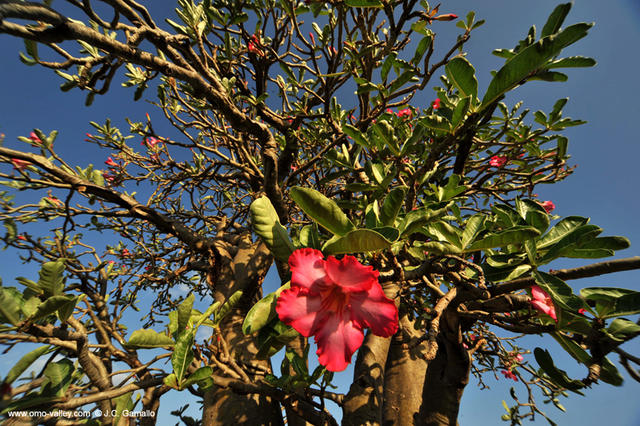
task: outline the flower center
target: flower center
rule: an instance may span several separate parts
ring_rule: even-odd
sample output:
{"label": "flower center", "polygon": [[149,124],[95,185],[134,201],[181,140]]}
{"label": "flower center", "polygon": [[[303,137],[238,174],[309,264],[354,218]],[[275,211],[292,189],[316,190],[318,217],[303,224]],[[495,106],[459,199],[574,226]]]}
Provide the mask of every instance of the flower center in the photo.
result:
{"label": "flower center", "polygon": [[322,292],[322,311],[329,311],[337,313],[343,312],[350,303],[350,298],[349,294],[344,292],[338,287],[334,286]]}

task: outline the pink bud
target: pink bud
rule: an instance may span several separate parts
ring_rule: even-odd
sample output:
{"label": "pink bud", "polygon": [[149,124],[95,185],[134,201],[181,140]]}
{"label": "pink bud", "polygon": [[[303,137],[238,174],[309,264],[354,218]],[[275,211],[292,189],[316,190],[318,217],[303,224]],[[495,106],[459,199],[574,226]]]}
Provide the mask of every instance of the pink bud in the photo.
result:
{"label": "pink bud", "polygon": [[29,138],[30,140],[36,144],[40,145],[42,144],[42,140],[37,136],[35,132],[31,132]]}
{"label": "pink bud", "polygon": [[435,111],[441,107],[441,100],[438,98],[437,98],[432,102],[432,106]]}
{"label": "pink bud", "polygon": [[432,20],[445,21],[449,21],[454,20],[458,18],[458,16],[454,14],[444,14],[442,15],[437,16],[431,19],[434,19]]}
{"label": "pink bud", "polygon": [[119,165],[110,157],[108,157],[108,158],[105,162],[106,165],[113,167],[119,167]]}
{"label": "pink bud", "polygon": [[549,213],[555,209],[555,204],[551,201],[548,200],[541,203],[542,207],[544,208],[547,213]]}
{"label": "pink bud", "polygon": [[13,158],[15,159],[11,159],[14,169],[21,170],[23,170],[28,166],[32,164],[30,162]]}

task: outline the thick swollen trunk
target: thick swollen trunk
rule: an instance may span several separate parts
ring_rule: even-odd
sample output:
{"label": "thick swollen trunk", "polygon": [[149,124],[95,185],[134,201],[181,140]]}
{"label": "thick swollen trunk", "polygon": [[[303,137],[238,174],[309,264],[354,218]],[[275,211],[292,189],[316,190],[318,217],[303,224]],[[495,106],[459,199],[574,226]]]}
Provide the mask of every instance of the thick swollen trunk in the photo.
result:
{"label": "thick swollen trunk", "polygon": [[[215,280],[210,279],[216,299],[222,301],[238,290],[243,290],[243,298],[234,311],[227,316],[221,325],[221,333],[228,345],[229,358],[243,368],[251,381],[257,381],[263,376],[265,371],[270,371],[270,362],[256,359],[257,349],[252,338],[244,335],[241,328],[244,317],[250,308],[261,296],[261,288],[262,282],[272,262],[272,258],[264,245],[252,243],[248,235],[229,242],[221,242],[216,246],[219,256],[219,263]],[[203,424],[207,426],[248,425],[283,425],[280,404],[268,397],[256,394],[240,395],[227,388],[215,386],[204,394]]]}
{"label": "thick swollen trunk", "polygon": [[468,383],[471,364],[468,352],[462,346],[460,333],[456,314],[445,312],[444,331],[437,337],[438,348],[434,359],[430,362],[425,379],[422,398],[423,402],[415,424],[429,426],[448,426],[457,425],[460,401],[465,387]]}
{"label": "thick swollen trunk", "polygon": [[400,320],[400,330],[393,338],[385,369],[384,388],[383,425],[396,426],[410,426],[416,424],[416,417],[420,409],[422,402],[423,385],[428,364],[425,355],[428,343],[424,342],[418,345],[414,343],[419,336],[413,326],[413,322],[404,315]]}

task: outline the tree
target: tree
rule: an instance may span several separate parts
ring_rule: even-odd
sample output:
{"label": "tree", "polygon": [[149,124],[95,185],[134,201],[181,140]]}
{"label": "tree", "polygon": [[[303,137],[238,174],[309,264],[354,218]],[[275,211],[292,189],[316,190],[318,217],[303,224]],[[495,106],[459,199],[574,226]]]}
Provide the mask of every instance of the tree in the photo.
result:
{"label": "tree", "polygon": [[[343,2],[178,2],[179,22],[165,20],[173,32],[164,31],[145,8],[132,0],[106,0],[97,9],[89,2],[71,0],[53,10],[50,1],[39,3],[5,0],[0,1],[0,32],[25,39],[24,63],[54,69],[63,80],[62,90],[88,90],[87,105],[99,94],[106,94],[122,68],[136,100],[156,88],[154,102],[181,136],[171,137],[156,133],[151,119],[132,121],[126,135],[106,120],[86,139],[110,154],[104,171],[87,164],[72,166],[56,153],[56,134],[33,129],[24,151],[0,147],[0,161],[8,165],[1,214],[7,229],[4,242],[30,262],[41,264],[39,279],[21,278],[0,292],[1,342],[9,348],[25,341],[42,344],[19,360],[3,381],[3,413],[26,410],[48,412],[33,422],[60,423],[50,410],[101,410],[103,424],[124,423],[123,410],[157,411],[163,395],[185,390],[203,398],[202,424],[283,424],[282,407],[288,424],[335,424],[324,400],[333,400],[343,408],[343,424],[455,424],[461,396],[472,372],[477,377],[497,372],[526,384],[527,400],[508,408],[504,419],[516,424],[522,419],[544,414],[533,398],[538,388],[555,405],[567,391],[580,393],[597,380],[620,386],[622,377],[608,356],[614,352],[635,379],[638,359],[618,347],[640,333],[640,326],[629,318],[640,313],[640,293],[627,289],[590,287],[575,295],[565,280],[640,268],[640,258],[593,263],[576,269],[544,272],[544,265],[560,257],[599,259],[629,246],[624,237],[600,237],[601,229],[583,217],[552,217],[553,204],[533,198],[536,185],[556,183],[572,173],[563,129],[583,122],[561,116],[567,99],[557,100],[550,112],[536,111],[532,121],[519,105],[507,106],[505,94],[531,80],[564,81],[568,77],[555,69],[593,66],[592,58],[560,56],[562,50],[586,36],[591,24],[579,23],[562,28],[571,4],[556,7],[538,37],[534,26],[515,48],[493,51],[506,62],[480,95],[474,68],[462,53],[474,30],[483,24],[471,13],[456,23],[461,33],[454,45],[436,60],[434,23],[459,19],[416,1],[347,0]],[[307,328],[284,310],[296,303],[312,266],[299,260],[303,252],[330,275],[330,263],[368,281],[357,297],[380,283],[398,311],[392,325],[340,316],[336,297],[354,301],[356,295],[323,288],[325,305],[309,309],[317,320]],[[325,348],[319,327],[333,320],[357,334],[370,327],[361,345],[348,339],[331,340],[349,344],[345,363],[358,345],[353,385],[343,394],[327,390],[338,367],[328,363],[309,372],[309,334]],[[585,368],[585,379],[568,378],[543,348],[533,349],[538,367],[520,363],[523,350],[507,332],[523,334],[549,334]],[[283,288],[264,296],[261,285],[270,267],[276,265]],[[414,106],[437,74],[441,76],[436,98],[425,109]],[[29,231],[32,222],[51,222],[51,235],[33,236]],[[120,235],[118,244],[89,244],[92,234]],[[38,204],[15,202],[17,191],[45,195]],[[41,373],[16,381],[40,357],[47,359]],[[272,369],[270,358],[283,348],[286,353],[281,369]],[[199,327],[213,328],[212,338],[197,338]],[[131,331],[123,318],[135,318],[143,328]],[[209,302],[202,311],[194,309],[196,295]],[[187,298],[173,291],[182,284],[190,288]],[[155,424],[157,417],[140,417],[141,424]],[[131,193],[135,183],[147,196]],[[68,18],[81,14],[86,22]]]}

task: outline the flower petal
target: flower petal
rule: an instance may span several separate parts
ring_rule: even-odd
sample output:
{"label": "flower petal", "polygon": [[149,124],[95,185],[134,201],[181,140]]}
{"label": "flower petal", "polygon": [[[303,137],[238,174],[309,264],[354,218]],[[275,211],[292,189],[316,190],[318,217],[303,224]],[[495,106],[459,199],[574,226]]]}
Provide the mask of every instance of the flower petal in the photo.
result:
{"label": "flower petal", "polygon": [[538,286],[534,284],[531,288],[531,291],[533,299],[536,300],[544,301],[547,297],[549,297],[547,293]]}
{"label": "flower petal", "polygon": [[386,297],[379,283],[375,282],[367,292],[351,293],[350,297],[352,318],[356,324],[362,327],[369,327],[375,335],[383,337],[388,337],[396,333],[398,326],[398,311],[394,302]]}
{"label": "flower petal", "polygon": [[365,291],[370,289],[373,283],[377,283],[378,275],[378,271],[374,270],[373,267],[363,265],[353,256],[346,255],[340,260],[330,255],[325,262],[325,267],[327,275],[331,280],[338,285],[345,291],[352,292]]}
{"label": "flower petal", "polygon": [[553,305],[550,306],[548,305],[542,301],[535,300],[531,302],[535,309],[536,309],[548,315],[555,320],[557,320],[555,309]]}
{"label": "flower petal", "polygon": [[327,370],[335,372],[343,371],[348,365],[354,352],[361,346],[364,338],[364,334],[362,330],[348,318],[348,315],[332,315],[327,317],[325,322],[318,329],[315,338],[318,347],[317,354],[319,358],[319,363],[327,368]]}
{"label": "flower petal", "polygon": [[293,287],[282,292],[277,299],[276,310],[281,321],[292,327],[306,337],[315,334],[318,325],[321,324],[324,316],[319,311],[322,304],[322,297],[318,294],[309,291],[300,287]]}
{"label": "flower petal", "polygon": [[294,251],[289,258],[289,264],[292,274],[291,282],[292,286],[301,286],[310,289],[316,285],[321,285],[325,280],[326,275],[325,268],[325,262],[322,253],[318,250],[307,248],[303,248]]}

